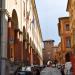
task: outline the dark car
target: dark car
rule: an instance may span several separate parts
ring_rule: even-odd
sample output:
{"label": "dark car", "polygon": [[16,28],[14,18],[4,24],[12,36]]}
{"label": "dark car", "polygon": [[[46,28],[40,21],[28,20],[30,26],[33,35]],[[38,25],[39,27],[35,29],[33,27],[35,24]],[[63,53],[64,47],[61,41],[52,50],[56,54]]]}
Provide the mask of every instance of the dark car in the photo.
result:
{"label": "dark car", "polygon": [[26,67],[21,67],[16,73],[15,75],[33,75],[31,68],[31,66],[24,66]]}
{"label": "dark car", "polygon": [[32,75],[32,72],[30,71],[20,71],[16,74],[19,75]]}

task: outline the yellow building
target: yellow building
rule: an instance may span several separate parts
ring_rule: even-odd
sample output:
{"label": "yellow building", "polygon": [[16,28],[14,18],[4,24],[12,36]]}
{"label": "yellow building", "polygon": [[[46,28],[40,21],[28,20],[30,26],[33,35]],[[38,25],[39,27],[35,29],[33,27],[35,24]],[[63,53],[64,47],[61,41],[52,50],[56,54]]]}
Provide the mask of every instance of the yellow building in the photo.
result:
{"label": "yellow building", "polygon": [[68,0],[67,7],[67,11],[69,12],[70,20],[71,29],[72,37],[71,35],[72,39],[71,37],[72,41],[72,48],[71,59],[72,65],[73,75],[75,75],[75,0]]}
{"label": "yellow building", "polygon": [[75,49],[75,13],[74,15],[75,11],[75,7],[74,9],[75,5],[75,0],[68,0],[67,9],[68,12],[69,10],[70,22],[72,35],[72,47],[74,51]]}

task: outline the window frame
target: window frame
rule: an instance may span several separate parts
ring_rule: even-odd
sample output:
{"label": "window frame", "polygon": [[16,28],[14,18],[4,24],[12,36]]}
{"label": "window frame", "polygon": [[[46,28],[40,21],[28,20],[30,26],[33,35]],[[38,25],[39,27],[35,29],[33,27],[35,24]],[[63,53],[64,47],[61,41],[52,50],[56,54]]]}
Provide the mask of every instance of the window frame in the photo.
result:
{"label": "window frame", "polygon": [[65,25],[65,30],[68,31],[70,31],[70,25],[68,24]]}
{"label": "window frame", "polygon": [[71,37],[66,37],[66,48],[71,48]]}

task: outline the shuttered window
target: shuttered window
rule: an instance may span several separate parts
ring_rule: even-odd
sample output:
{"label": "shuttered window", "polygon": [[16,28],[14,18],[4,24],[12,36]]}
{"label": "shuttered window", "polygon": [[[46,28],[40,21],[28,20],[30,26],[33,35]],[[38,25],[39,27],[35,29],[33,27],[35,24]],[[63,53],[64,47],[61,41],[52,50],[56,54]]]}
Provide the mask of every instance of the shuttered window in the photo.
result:
{"label": "shuttered window", "polygon": [[67,48],[71,48],[71,38],[70,37],[66,37],[66,46]]}

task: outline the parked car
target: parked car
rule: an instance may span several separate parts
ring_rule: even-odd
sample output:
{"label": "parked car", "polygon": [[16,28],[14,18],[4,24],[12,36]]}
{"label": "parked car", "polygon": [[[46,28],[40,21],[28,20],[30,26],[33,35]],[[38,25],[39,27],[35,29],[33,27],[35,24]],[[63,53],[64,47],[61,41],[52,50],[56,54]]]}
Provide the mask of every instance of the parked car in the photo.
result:
{"label": "parked car", "polygon": [[31,69],[31,67],[29,66],[25,66],[27,67],[22,67],[17,71],[16,75],[33,75]]}

